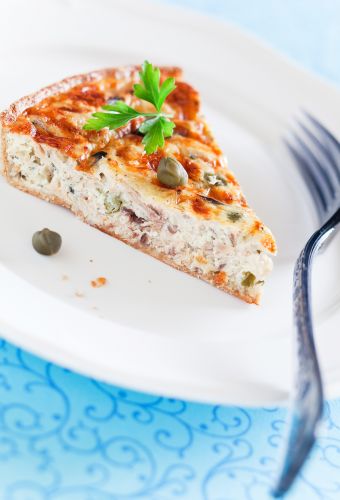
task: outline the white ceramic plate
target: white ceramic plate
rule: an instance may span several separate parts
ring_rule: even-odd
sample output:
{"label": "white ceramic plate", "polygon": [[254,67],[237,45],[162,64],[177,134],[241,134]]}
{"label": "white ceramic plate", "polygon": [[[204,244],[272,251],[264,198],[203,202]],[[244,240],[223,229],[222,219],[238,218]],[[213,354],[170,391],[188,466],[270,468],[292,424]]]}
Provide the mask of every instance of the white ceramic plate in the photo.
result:
{"label": "white ceramic plate", "polygon": [[[248,305],[142,254],[82,223],[64,209],[50,205],[20,192],[0,181],[0,331],[2,335],[32,351],[67,366],[114,383],[148,391],[199,400],[249,404],[272,404],[286,399],[290,388],[292,359],[291,340],[291,289],[294,260],[316,224],[310,200],[281,141],[291,117],[301,106],[314,113],[336,133],[340,134],[338,118],[333,110],[340,106],[340,94],[336,89],[301,70],[232,27],[196,13],[136,0],[76,1],[13,0],[3,5],[0,23],[0,51],[3,73],[0,80],[0,103],[2,108],[13,100],[65,76],[101,67],[141,62],[146,58],[157,64],[175,64],[184,67],[186,78],[201,91],[205,112],[219,142],[226,152],[251,204],[276,235],[279,248],[272,277],[266,286],[261,307]],[[336,238],[325,256],[319,258],[314,275],[316,329],[328,394],[340,395],[340,372],[338,367],[340,308],[340,267],[339,260],[340,238]],[[44,258],[32,251],[30,240],[33,232],[45,226],[60,231],[64,241],[62,251],[54,258]],[[99,289],[90,288],[90,280],[102,275],[108,278],[108,285]],[[33,28],[36,19],[40,29]]]}

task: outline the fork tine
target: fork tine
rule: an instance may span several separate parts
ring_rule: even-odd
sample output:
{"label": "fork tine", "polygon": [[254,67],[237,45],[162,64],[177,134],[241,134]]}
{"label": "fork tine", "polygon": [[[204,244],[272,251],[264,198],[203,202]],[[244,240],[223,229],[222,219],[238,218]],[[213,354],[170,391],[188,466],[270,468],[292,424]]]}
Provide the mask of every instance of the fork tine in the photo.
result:
{"label": "fork tine", "polygon": [[323,161],[320,161],[310,148],[306,145],[299,136],[295,134],[294,136],[295,140],[298,144],[306,157],[306,168],[308,168],[310,175],[314,177],[315,181],[320,188],[323,194],[325,200],[329,200],[329,194],[333,200],[336,190],[334,185],[329,176],[328,170],[323,167]]}
{"label": "fork tine", "polygon": [[340,149],[340,143],[337,139],[326,127],[307,111],[303,110],[303,111],[306,116],[322,134],[328,138],[337,148],[339,151]]}
{"label": "fork tine", "polygon": [[319,135],[327,141],[325,145],[329,146],[330,153],[332,156],[337,167],[337,171],[340,172],[340,143],[338,139],[319,121],[315,117],[308,113],[309,112],[304,111],[305,116],[315,128]]}
{"label": "fork tine", "polygon": [[314,145],[319,152],[322,153],[324,161],[320,162],[321,167],[324,171],[328,171],[330,177],[332,181],[336,184],[340,183],[340,165],[337,160],[339,155],[334,156],[330,148],[325,146],[315,134],[302,122],[298,121],[299,125],[306,135]]}
{"label": "fork tine", "polygon": [[305,181],[308,188],[311,194],[317,209],[319,217],[324,215],[326,211],[326,203],[320,188],[313,177],[310,175],[310,171],[306,160],[290,142],[285,139],[284,138],[284,142],[297,164],[300,172]]}

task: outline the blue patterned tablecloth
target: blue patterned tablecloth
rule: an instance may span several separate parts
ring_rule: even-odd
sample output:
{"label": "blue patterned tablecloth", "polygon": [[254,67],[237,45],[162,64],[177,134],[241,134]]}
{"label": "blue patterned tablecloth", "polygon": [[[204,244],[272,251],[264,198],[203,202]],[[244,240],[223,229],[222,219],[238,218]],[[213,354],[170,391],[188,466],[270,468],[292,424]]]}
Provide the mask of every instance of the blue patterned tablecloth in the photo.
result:
{"label": "blue patterned tablecloth", "polygon": [[[263,500],[271,497],[268,492],[276,471],[287,420],[287,410],[277,408],[253,409],[197,404],[134,392],[83,377],[31,355],[0,339],[0,500],[170,500],[177,499],[194,500]],[[216,14],[249,30],[307,67],[336,82],[340,82],[340,1],[334,0],[173,0],[172,3],[183,4]],[[298,482],[288,496],[289,500],[340,499],[340,400],[326,403],[324,420],[318,443]]]}

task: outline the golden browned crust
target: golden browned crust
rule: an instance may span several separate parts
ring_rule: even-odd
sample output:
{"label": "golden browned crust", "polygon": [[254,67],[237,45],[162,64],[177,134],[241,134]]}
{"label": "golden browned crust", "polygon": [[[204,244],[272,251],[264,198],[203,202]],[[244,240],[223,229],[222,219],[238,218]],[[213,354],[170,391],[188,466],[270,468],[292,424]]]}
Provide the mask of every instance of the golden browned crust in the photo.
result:
{"label": "golden browned crust", "polygon": [[[134,65],[126,66],[114,68],[107,68],[86,73],[76,75],[69,77],[45,87],[33,93],[23,97],[11,104],[7,109],[0,113],[0,123],[4,126],[8,125],[14,122],[20,114],[21,114],[27,109],[39,103],[44,99],[60,93],[66,92],[75,86],[84,83],[97,81],[109,77],[116,78],[123,74],[128,78],[128,75],[140,70],[140,66]],[[180,76],[182,72],[180,68],[176,67],[163,67],[165,68],[160,68],[163,74],[167,74],[167,73]]]}

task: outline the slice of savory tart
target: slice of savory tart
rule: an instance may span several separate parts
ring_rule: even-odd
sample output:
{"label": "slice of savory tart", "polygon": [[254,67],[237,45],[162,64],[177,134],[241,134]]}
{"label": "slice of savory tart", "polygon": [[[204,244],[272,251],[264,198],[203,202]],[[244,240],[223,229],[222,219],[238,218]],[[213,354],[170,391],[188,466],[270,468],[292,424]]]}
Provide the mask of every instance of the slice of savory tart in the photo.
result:
{"label": "slice of savory tart", "polygon": [[[122,67],[93,72],[68,78],[17,101],[1,114],[2,173],[13,186],[48,201],[68,208],[87,223],[164,262],[203,280],[250,303],[258,303],[264,282],[272,267],[270,255],[276,253],[276,245],[271,233],[248,206],[239,186],[200,112],[200,98],[196,90],[182,80],[181,70],[174,67],[164,67],[157,70],[160,77],[157,96],[157,75],[154,80],[142,68],[135,66]],[[104,105],[105,112],[99,112]]]}

